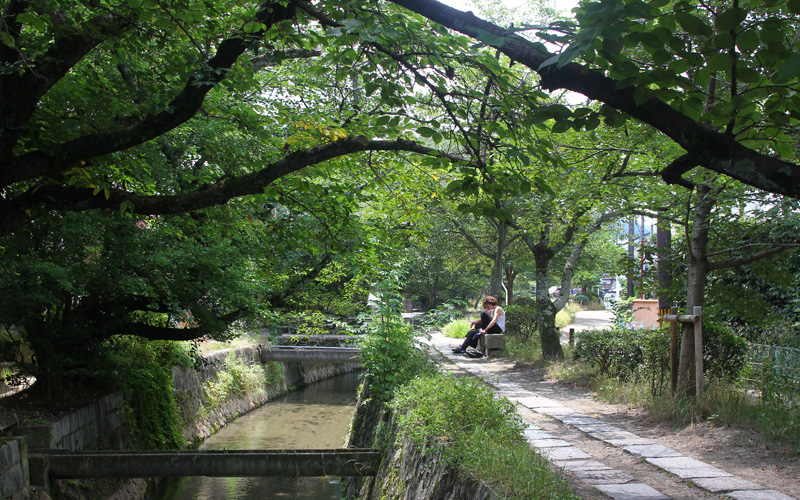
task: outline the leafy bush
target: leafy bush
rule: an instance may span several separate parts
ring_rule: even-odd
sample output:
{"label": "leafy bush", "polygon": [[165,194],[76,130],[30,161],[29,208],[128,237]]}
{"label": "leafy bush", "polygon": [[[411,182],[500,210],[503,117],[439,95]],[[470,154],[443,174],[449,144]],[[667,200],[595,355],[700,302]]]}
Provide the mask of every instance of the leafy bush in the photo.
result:
{"label": "leafy bush", "polygon": [[[636,376],[645,376],[650,382],[654,394],[659,393],[663,390],[670,367],[670,336],[668,326],[658,329],[634,329],[619,327],[606,330],[596,330],[580,332],[573,355],[575,359],[587,360],[597,366],[600,374],[626,380]],[[723,378],[727,380],[735,380],[741,372],[744,365],[747,348],[745,340],[718,323],[703,322],[704,339],[703,348],[705,373],[710,379]]]}
{"label": "leafy bush", "polygon": [[466,304],[462,301],[451,300],[435,308],[428,311],[422,321],[422,324],[428,327],[436,329],[440,328],[452,321],[460,317],[463,317]]}
{"label": "leafy bush", "polygon": [[571,299],[582,306],[583,306],[589,303],[590,299],[587,295],[583,294],[578,294]]}
{"label": "leafy bush", "polygon": [[492,390],[474,378],[457,378],[448,374],[436,374],[429,377],[418,378],[399,390],[392,402],[402,436],[427,449],[439,451],[446,463],[458,467],[460,473],[477,477],[488,483],[501,498],[534,500],[539,499],[577,499],[562,480],[550,472],[547,461],[528,445],[521,435],[525,425],[512,404],[505,398],[495,398]]}
{"label": "leafy bush", "polygon": [[266,366],[258,365],[248,365],[232,352],[226,357],[223,369],[218,372],[214,380],[210,381],[203,385],[204,395],[204,409],[218,411],[229,398],[249,396],[257,397],[263,394],[268,386],[274,385],[285,381],[285,376],[283,368],[279,363],[270,363]]}
{"label": "leafy bush", "polygon": [[537,328],[536,327],[536,300],[531,297],[515,297],[513,304],[505,308],[507,317],[506,322],[506,334],[519,337],[525,340],[536,337]]}
{"label": "leafy bush", "polygon": [[651,388],[654,393],[663,390],[669,368],[670,339],[668,329],[640,330],[618,327],[613,329],[584,331],[579,334],[573,354],[574,359],[586,360],[597,366],[601,375],[616,377],[625,380],[641,374],[647,377],[651,382]]}
{"label": "leafy bush", "polygon": [[103,361],[116,369],[109,373],[108,380],[109,388],[122,391],[125,397],[126,421],[135,448],[150,450],[157,449],[181,449],[185,443],[181,433],[182,425],[177,404],[173,395],[172,374],[171,369],[175,364],[192,363],[193,343],[158,341],[150,342],[137,337],[115,336],[104,342]]}
{"label": "leafy bush", "polygon": [[717,322],[704,320],[702,325],[703,339],[704,373],[711,378],[719,378],[732,381],[737,379],[741,373],[746,361],[746,355],[748,349],[746,339],[737,335],[729,328]]}
{"label": "leafy bush", "polygon": [[387,279],[378,286],[380,300],[376,302],[376,306],[371,319],[366,325],[366,333],[360,340],[360,353],[364,369],[362,376],[370,381],[373,397],[380,402],[388,402],[395,390],[421,373],[433,370],[430,359],[420,347],[411,326],[404,321],[401,315],[402,307],[397,281]]}

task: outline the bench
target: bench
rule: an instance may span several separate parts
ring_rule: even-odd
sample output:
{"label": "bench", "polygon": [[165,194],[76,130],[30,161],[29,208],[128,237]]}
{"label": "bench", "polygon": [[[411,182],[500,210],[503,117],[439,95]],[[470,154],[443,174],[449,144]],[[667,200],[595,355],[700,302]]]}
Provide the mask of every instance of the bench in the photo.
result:
{"label": "bench", "polygon": [[504,333],[499,334],[484,334],[479,337],[479,342],[480,350],[486,358],[489,358],[491,352],[504,348],[506,344],[506,337]]}

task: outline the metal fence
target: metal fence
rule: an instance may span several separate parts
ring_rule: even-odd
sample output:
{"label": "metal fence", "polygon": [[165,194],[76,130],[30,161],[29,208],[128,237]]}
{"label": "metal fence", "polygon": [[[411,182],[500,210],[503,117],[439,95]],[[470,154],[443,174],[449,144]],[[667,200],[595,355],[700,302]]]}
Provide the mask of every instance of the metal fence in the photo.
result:
{"label": "metal fence", "polygon": [[748,343],[747,363],[748,367],[744,379],[750,382],[756,387],[762,390],[766,387],[770,387],[774,391],[790,396],[794,399],[800,398],[800,349],[764,344]]}

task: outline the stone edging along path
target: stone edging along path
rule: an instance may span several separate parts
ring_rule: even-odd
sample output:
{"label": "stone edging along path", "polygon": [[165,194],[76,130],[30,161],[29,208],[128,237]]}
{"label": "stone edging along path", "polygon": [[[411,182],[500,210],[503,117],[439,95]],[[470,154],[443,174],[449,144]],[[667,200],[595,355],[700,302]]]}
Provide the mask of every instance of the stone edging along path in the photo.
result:
{"label": "stone edging along path", "polygon": [[[736,476],[702,461],[685,456],[679,452],[605,422],[600,419],[572,409],[558,402],[532,392],[493,373],[489,385],[495,388],[497,395],[504,397],[533,412],[551,417],[569,428],[580,431],[582,436],[599,440],[639,458],[660,469],[690,483],[701,492],[727,496],[735,500],[797,500],[790,496]],[[530,426],[524,431],[528,442],[556,465],[614,500],[663,500],[672,498],[658,491],[658,486],[637,482],[635,477],[597,460],[568,441],[550,431],[546,432],[526,419]],[[450,352],[453,340],[434,333],[430,342],[431,346],[460,368],[475,376],[487,375],[486,364]]]}

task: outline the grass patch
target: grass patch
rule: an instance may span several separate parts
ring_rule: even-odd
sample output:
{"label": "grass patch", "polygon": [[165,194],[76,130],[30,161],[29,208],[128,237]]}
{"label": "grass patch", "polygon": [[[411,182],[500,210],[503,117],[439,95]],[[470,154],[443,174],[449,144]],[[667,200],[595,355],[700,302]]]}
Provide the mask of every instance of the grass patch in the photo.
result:
{"label": "grass patch", "polygon": [[441,333],[447,337],[452,338],[464,338],[466,335],[468,330],[470,329],[471,323],[468,319],[455,319],[446,324],[441,330]]}
{"label": "grass patch", "polygon": [[441,452],[444,460],[450,465],[456,466],[462,474],[479,478],[489,484],[501,498],[534,500],[545,499],[578,499],[559,476],[552,473],[546,460],[527,444],[521,435],[525,425],[513,406],[506,398],[496,399],[491,389],[473,378],[459,378],[446,374],[436,374],[414,380],[399,391],[392,403],[396,413],[401,434],[421,446],[426,445],[431,449]]}
{"label": "grass patch", "polygon": [[578,303],[568,302],[563,309],[556,314],[555,323],[556,328],[563,328],[568,325],[574,322],[575,316],[578,311],[585,310]]}
{"label": "grass patch", "polygon": [[511,335],[506,335],[506,346],[503,352],[505,356],[510,357],[518,361],[529,363],[541,360],[542,356],[541,345],[539,337],[535,336],[528,339],[524,339],[520,337]]}

